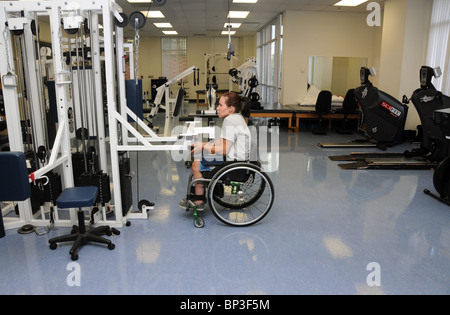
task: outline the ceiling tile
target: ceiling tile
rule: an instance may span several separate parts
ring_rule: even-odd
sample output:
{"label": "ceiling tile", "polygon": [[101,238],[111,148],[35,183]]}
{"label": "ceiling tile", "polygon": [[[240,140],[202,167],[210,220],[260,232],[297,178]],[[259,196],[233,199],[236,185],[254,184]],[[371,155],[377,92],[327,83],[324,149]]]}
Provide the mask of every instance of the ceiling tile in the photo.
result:
{"label": "ceiling tile", "polygon": [[[272,21],[277,15],[282,13],[287,10],[318,11],[365,12],[367,4],[362,4],[357,7],[336,7],[332,5],[339,0],[260,0],[255,4],[237,4],[228,2],[232,0],[167,0],[163,6],[157,6],[153,4],[131,4],[124,0],[116,0],[117,4],[122,7],[124,13],[128,15],[135,11],[146,10],[150,7],[150,10],[161,10],[165,16],[164,20],[159,18],[157,22],[167,22],[172,24],[177,30],[181,36],[193,36],[200,33],[207,33],[214,35],[223,29],[224,23],[228,21],[227,17],[228,7],[231,10],[240,10],[251,11],[246,19],[235,19],[243,24],[236,34],[238,36],[254,34],[260,28]],[[161,36],[161,30],[157,29],[153,24],[154,20],[147,22],[144,28],[140,30],[140,36]],[[134,36],[134,30],[129,26],[124,29],[125,36]],[[384,5],[384,0],[378,0],[380,4]]]}

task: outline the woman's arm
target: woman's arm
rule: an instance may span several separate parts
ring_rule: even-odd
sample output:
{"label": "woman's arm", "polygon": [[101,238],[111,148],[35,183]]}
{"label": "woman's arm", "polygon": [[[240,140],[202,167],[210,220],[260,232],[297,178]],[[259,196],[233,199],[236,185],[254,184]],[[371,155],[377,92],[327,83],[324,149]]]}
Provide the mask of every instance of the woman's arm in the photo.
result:
{"label": "woman's arm", "polygon": [[211,142],[195,143],[193,153],[199,153],[204,150],[205,151],[211,154],[226,155],[229,150],[230,150],[232,143],[232,142],[222,138]]}

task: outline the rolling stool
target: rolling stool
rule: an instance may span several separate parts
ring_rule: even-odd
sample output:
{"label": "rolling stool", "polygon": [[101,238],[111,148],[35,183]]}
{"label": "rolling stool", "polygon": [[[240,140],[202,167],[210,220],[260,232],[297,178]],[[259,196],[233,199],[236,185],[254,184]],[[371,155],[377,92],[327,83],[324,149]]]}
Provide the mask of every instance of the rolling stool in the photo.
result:
{"label": "rolling stool", "polygon": [[73,187],[65,189],[56,200],[56,203],[59,208],[78,208],[78,226],[74,225],[71,234],[66,235],[53,238],[49,240],[50,248],[53,250],[57,248],[57,243],[60,242],[75,241],[69,252],[73,261],[78,259],[78,250],[84,245],[90,241],[93,242],[107,244],[109,249],[112,250],[116,247],[111,241],[100,236],[106,234],[109,236],[112,235],[111,228],[108,226],[102,226],[86,230],[84,215],[81,207],[92,207],[96,199],[98,190],[97,186],[82,186],[78,187]]}

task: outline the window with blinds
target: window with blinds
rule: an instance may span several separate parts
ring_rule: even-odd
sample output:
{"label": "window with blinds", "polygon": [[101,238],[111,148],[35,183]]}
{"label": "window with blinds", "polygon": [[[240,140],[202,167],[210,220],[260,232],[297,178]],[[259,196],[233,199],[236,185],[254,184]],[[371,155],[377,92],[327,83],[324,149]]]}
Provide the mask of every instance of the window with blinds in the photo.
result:
{"label": "window with blinds", "polygon": [[427,58],[427,65],[428,65],[434,68],[440,66],[443,74],[439,79],[434,79],[434,85],[436,89],[442,91],[446,96],[450,94],[450,70],[449,66],[450,58],[450,49],[449,45],[450,29],[450,1],[446,0],[434,0],[431,19]]}
{"label": "window with blinds", "polygon": [[186,37],[181,37],[171,38],[163,37],[161,42],[162,52],[162,75],[167,78],[170,79],[181,73],[187,69],[187,58]]}

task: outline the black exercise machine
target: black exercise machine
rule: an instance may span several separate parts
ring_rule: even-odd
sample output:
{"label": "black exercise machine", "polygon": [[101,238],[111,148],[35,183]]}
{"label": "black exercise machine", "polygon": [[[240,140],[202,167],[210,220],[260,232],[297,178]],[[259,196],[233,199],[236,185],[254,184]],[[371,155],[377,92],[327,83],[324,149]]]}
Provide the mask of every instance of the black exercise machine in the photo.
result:
{"label": "black exercise machine", "polygon": [[361,86],[355,88],[355,95],[361,108],[365,125],[365,131],[367,135],[367,139],[356,140],[346,143],[319,143],[319,146],[325,148],[340,148],[371,147],[377,147],[385,151],[387,147],[393,146],[402,142],[404,128],[408,111],[408,106],[400,102],[390,95],[378,89],[370,82],[369,77],[375,75],[374,69],[369,69],[363,66],[360,71]]}
{"label": "black exercise machine", "polygon": [[[450,155],[448,149],[449,148],[448,144],[450,137],[450,97],[441,93],[436,91],[433,86],[428,86],[424,90],[430,93],[421,93],[417,99],[424,103],[429,103],[441,108],[433,111],[432,119],[434,126],[429,125],[428,128],[436,127],[441,131],[442,135],[441,137],[430,138],[430,145],[433,146],[437,144],[438,149],[434,151],[433,157],[439,157],[445,154],[445,158],[441,160],[435,170],[433,177],[433,184],[439,195],[434,194],[428,189],[424,189],[424,193],[450,206]],[[421,72],[421,79],[425,79],[430,82],[430,76],[440,76],[440,69],[433,69],[429,67],[422,67]],[[445,145],[442,145],[441,141],[445,141]]]}
{"label": "black exercise machine", "polygon": [[[448,155],[448,145],[443,132],[435,123],[433,119],[433,113],[437,110],[450,107],[447,96],[436,90],[431,82],[432,78],[440,75],[438,70],[423,65],[420,70],[420,88],[414,91],[410,99],[413,103],[419,114],[421,120],[423,132],[422,146],[418,149],[401,153],[352,153],[351,155],[335,156],[330,157],[331,160],[338,161],[353,161],[353,163],[337,165],[344,169],[431,169],[437,167],[440,161]],[[386,122],[385,128],[389,128],[393,134],[390,139],[394,142],[399,141],[402,130],[399,125],[392,124],[398,115],[395,107],[389,109],[393,118]],[[366,98],[368,103],[377,97],[371,96],[374,91],[368,88]],[[385,112],[388,108],[389,103],[383,104],[387,100],[382,100],[381,106]],[[361,99],[365,93],[365,89],[359,89]],[[381,113],[382,108],[374,109],[373,114],[377,112]],[[404,96],[403,103],[407,104],[410,101]],[[379,95],[386,97],[382,91]],[[370,107],[366,103],[364,107]]]}
{"label": "black exercise machine", "polygon": [[413,103],[420,117],[423,133],[422,143],[420,148],[411,152],[406,152],[407,155],[419,155],[426,156],[431,161],[441,161],[448,156],[448,142],[446,139],[446,132],[440,126],[440,124],[436,124],[434,120],[434,111],[441,110],[450,107],[449,97],[436,90],[431,81],[433,77],[437,78],[441,76],[441,72],[440,68],[433,68],[426,66],[422,66],[420,70],[420,88],[414,91],[410,99]]}

